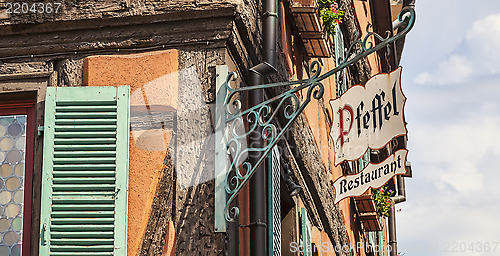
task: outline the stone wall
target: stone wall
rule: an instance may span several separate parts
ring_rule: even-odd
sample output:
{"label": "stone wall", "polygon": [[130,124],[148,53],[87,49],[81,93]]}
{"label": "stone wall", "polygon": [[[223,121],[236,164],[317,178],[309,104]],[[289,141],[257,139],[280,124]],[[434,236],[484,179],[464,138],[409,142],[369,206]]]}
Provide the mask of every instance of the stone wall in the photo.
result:
{"label": "stone wall", "polygon": [[[240,4],[240,0],[141,0],[91,0],[87,1],[79,0],[53,1],[61,3],[61,5],[53,5],[54,10],[50,12],[46,11],[34,13],[30,12],[16,14],[7,12],[7,3],[12,3],[12,1],[1,0],[0,3],[0,26],[9,25],[20,25],[53,22],[84,20],[104,19],[139,16],[148,16],[164,14],[181,10],[185,10],[187,14],[192,11],[203,11],[207,9],[214,9]],[[33,3],[40,3],[40,1],[27,0],[20,3],[26,3],[30,8]],[[57,7],[57,14],[55,10]]]}
{"label": "stone wall", "polygon": [[[213,172],[214,168],[213,107],[215,88],[215,66],[225,64],[228,53],[242,77],[246,78],[246,70],[260,62],[261,38],[261,1],[217,0],[186,0],[162,1],[128,0],[88,1],[65,0],[60,13],[49,15],[18,15],[5,18],[5,10],[0,10],[0,81],[2,74],[10,76],[16,75],[44,76],[47,85],[58,86],[79,86],[83,84],[84,72],[84,58],[99,54],[118,54],[153,51],[174,48],[179,50],[179,104],[177,114],[176,150],[163,158],[163,168],[152,201],[152,207],[140,247],[140,255],[161,255],[172,239],[172,228],[169,223],[174,223],[177,255],[218,255],[226,253],[224,233],[214,233],[214,189]],[[305,117],[301,115],[292,128],[291,146],[295,158],[289,160],[301,168],[294,170],[294,180],[300,180],[307,189],[301,196],[312,216],[315,225],[328,232],[331,241],[341,245],[347,244],[342,218],[337,208],[332,206],[334,189],[328,184],[325,170],[321,162]],[[290,79],[283,55],[278,55],[278,72],[269,78],[268,82],[286,81]],[[34,256],[38,251],[38,224],[35,219],[32,231]],[[33,208],[39,207],[39,195],[34,200]],[[348,23],[348,32],[357,25]],[[349,4],[349,0],[342,0],[342,4]],[[280,38],[278,49],[283,49]],[[364,70],[367,66],[356,67]]]}
{"label": "stone wall", "polygon": [[[232,1],[152,1],[144,2],[108,1],[108,6],[84,1],[65,1],[73,6],[60,16],[44,17],[14,17],[0,24],[0,92],[38,89],[41,105],[38,109],[38,125],[43,125],[43,102],[46,86],[111,85],[119,81],[114,79],[104,81],[102,77],[90,81],[85,73],[84,60],[95,55],[132,53],[139,52],[155,54],[158,50],[174,48],[183,50],[175,57],[180,61],[178,74],[180,111],[176,115],[179,132],[176,136],[179,152],[174,152],[161,159],[159,174],[157,185],[152,186],[151,209],[145,220],[145,233],[131,232],[129,236],[140,236],[140,251],[129,250],[129,255],[162,255],[164,250],[177,250],[178,254],[219,255],[224,249],[224,233],[214,233],[213,222],[214,187],[213,176],[214,165],[213,140],[213,127],[209,103],[214,99],[215,65],[224,64],[226,57],[224,46],[231,30],[236,6]],[[38,252],[40,201],[40,168],[35,168],[31,251],[36,256]],[[125,4],[140,4],[145,12],[132,12]],[[37,148],[37,166],[41,161],[41,145],[39,141]],[[120,84],[133,84],[139,81],[124,82]],[[137,77],[129,72],[129,78]],[[136,66],[138,72],[145,71]],[[116,74],[115,70],[107,73]]]}
{"label": "stone wall", "polygon": [[215,66],[224,64],[225,50],[210,51],[212,50],[197,50],[181,51],[179,58],[180,69],[179,78],[179,107],[178,111],[176,163],[177,179],[176,206],[176,228],[177,240],[176,247],[178,255],[218,255],[224,252],[224,233],[214,233],[214,167],[215,156],[214,151],[214,133],[213,114],[207,101],[211,96],[207,92],[212,91],[211,87],[215,85]]}

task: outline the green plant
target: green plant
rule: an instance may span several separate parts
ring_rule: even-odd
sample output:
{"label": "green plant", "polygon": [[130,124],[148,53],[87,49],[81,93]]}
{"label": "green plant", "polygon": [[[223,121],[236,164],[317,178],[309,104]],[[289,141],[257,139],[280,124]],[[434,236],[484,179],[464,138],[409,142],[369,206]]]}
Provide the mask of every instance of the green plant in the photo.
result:
{"label": "green plant", "polygon": [[338,24],[341,23],[344,16],[344,11],[343,11],[338,8],[338,3],[333,0],[317,0],[318,2],[320,13],[326,32],[330,35],[335,35],[335,29]]}
{"label": "green plant", "polygon": [[374,199],[377,210],[380,216],[387,217],[389,216],[389,212],[395,209],[394,208],[391,198],[390,200],[390,197],[395,194],[393,193],[395,192],[390,189],[388,189],[387,185],[385,185],[381,187],[381,188],[373,190],[374,195]]}

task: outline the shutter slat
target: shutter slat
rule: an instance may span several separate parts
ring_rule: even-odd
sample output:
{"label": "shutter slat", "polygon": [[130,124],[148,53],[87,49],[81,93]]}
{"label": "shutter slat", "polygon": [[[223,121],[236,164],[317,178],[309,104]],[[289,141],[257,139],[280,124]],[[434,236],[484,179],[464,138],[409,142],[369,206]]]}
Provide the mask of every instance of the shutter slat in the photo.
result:
{"label": "shutter slat", "polygon": [[113,252],[54,252],[50,254],[53,256],[110,256],[114,255]]}
{"label": "shutter slat", "polygon": [[42,192],[42,210],[41,223],[44,231],[44,240],[40,249],[40,255],[56,255],[63,256],[92,255],[96,256],[109,255],[126,255],[127,185],[129,126],[129,87],[72,87],[60,88],[48,87],[47,92],[45,122],[46,128],[44,138],[44,158]]}
{"label": "shutter slat", "polygon": [[51,238],[69,238],[67,239],[76,238],[113,238],[114,235],[113,232],[68,232],[52,231],[51,234]]}
{"label": "shutter slat", "polygon": [[63,170],[65,171],[54,171],[53,173],[53,177],[115,177],[115,172],[113,171],[86,170],[85,172],[79,171],[69,171]]}
{"label": "shutter slat", "polygon": [[89,197],[94,198],[98,198],[105,197],[114,196],[114,193],[108,192],[101,192],[97,191],[89,193],[90,192],[57,192],[57,191],[53,193],[53,199],[62,198],[70,198],[74,197],[83,198]]}
{"label": "shutter slat", "polygon": [[73,125],[112,125],[116,124],[117,120],[112,118],[100,119],[64,119],[60,118],[62,119],[57,119],[55,122],[56,125],[62,125],[66,124]]}
{"label": "shutter slat", "polygon": [[[56,102],[58,106],[100,106],[111,105],[115,105],[118,103],[114,100],[92,100],[84,101],[79,99],[77,100],[72,100],[60,99]],[[96,88],[98,87],[94,87],[92,88]]]}
{"label": "shutter slat", "polygon": [[54,149],[57,150],[65,151],[67,150],[74,151],[93,150],[114,150],[116,149],[116,145],[111,144],[109,145],[54,145]]}
{"label": "shutter slat", "polygon": [[53,203],[59,203],[63,204],[72,203],[77,203],[84,204],[82,203],[92,204],[96,204],[107,203],[112,204],[114,203],[114,199],[113,195],[104,196],[100,196],[94,195],[92,192],[92,195],[83,195],[85,194],[77,195],[55,195],[53,198]]}
{"label": "shutter slat", "polygon": [[102,232],[103,231],[113,231],[114,229],[114,225],[72,225],[74,224],[68,225],[61,225],[55,224],[53,223],[51,227],[51,231],[72,232],[96,231]]}
{"label": "shutter slat", "polygon": [[56,170],[108,170],[117,168],[115,164],[79,164],[81,165],[73,164],[54,164],[53,169]]}
{"label": "shutter slat", "polygon": [[100,184],[112,184],[116,181],[114,177],[103,177],[85,178],[80,178],[76,177],[78,178],[54,178],[53,183],[56,184],[93,184],[91,183]]}
{"label": "shutter slat", "polygon": [[73,245],[69,246],[65,245],[54,245],[53,247],[53,251],[56,252],[104,252],[104,251],[108,252],[112,252],[113,250],[113,245]]}
{"label": "shutter slat", "polygon": [[87,157],[81,158],[82,157],[65,158],[59,157],[54,159],[54,163],[57,164],[64,164],[62,163],[69,164],[85,163],[89,163],[98,164],[96,163],[103,164],[112,164],[116,162],[116,158],[103,157],[99,158],[95,157]]}
{"label": "shutter slat", "polygon": [[108,157],[112,156],[112,157],[116,156],[116,153],[113,149],[113,151],[56,151],[55,150],[54,155],[57,159],[61,158],[70,157],[96,157],[94,156],[103,157]]}
{"label": "shutter slat", "polygon": [[57,218],[52,220],[53,225],[54,224],[86,224],[113,224],[114,222],[114,218]]}
{"label": "shutter slat", "polygon": [[56,118],[77,118],[81,119],[98,118],[116,118],[117,114],[113,112],[62,112],[60,113],[56,113]]}
{"label": "shutter slat", "polygon": [[113,245],[114,241],[114,239],[51,239],[51,244],[58,245],[75,245],[73,244],[82,245]]}
{"label": "shutter slat", "polygon": [[71,211],[59,211],[55,212],[52,212],[51,216],[53,217],[51,218],[71,218],[75,217],[88,218],[94,218],[98,217],[103,218],[110,218],[114,217],[114,212],[112,211],[87,211],[83,212]]}
{"label": "shutter slat", "polygon": [[101,198],[89,199],[76,197],[72,197],[70,198],[60,198],[58,199],[54,198],[53,201],[54,203],[63,204],[112,204],[114,203],[114,199],[113,197],[105,198]]}
{"label": "shutter slat", "polygon": [[116,132],[111,132],[113,131],[108,132],[104,132],[100,131],[102,132],[55,132],[55,137],[58,138],[79,138],[98,137],[109,138],[113,138],[116,136]]}
{"label": "shutter slat", "polygon": [[90,125],[57,125],[55,126],[55,130],[56,132],[63,131],[115,131],[117,127],[116,125],[112,125],[98,124],[92,125],[88,124]]}
{"label": "shutter slat", "polygon": [[66,106],[56,106],[56,111],[63,112],[72,112],[91,111],[95,112],[98,111],[109,111],[116,112],[117,108],[116,105],[94,105],[90,106],[74,105],[68,105]]}
{"label": "shutter slat", "polygon": [[74,138],[76,139],[70,138],[55,138],[53,142],[57,145],[68,144],[73,145],[86,144],[84,145],[104,144],[115,144],[116,142],[116,138]]}
{"label": "shutter slat", "polygon": [[68,205],[62,204],[54,204],[52,207],[54,211],[79,211],[77,210],[84,211],[110,211],[114,210],[114,205],[109,205],[107,204],[103,205],[97,204],[88,204],[78,205],[72,204]]}
{"label": "shutter slat", "polygon": [[53,184],[53,190],[56,191],[114,191],[115,189],[115,185],[113,184],[77,184],[79,185],[71,184]]}

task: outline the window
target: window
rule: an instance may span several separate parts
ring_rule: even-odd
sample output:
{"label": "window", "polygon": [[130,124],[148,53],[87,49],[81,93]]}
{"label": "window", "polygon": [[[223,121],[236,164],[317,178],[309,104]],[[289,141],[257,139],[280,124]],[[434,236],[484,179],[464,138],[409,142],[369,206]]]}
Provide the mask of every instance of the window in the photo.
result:
{"label": "window", "polygon": [[30,255],[30,239],[32,184],[33,164],[34,116],[34,100],[32,101],[20,101],[12,102],[2,101],[0,108],[0,255],[13,256]]}
{"label": "window", "polygon": [[129,140],[129,86],[103,87],[48,87],[45,104],[44,155],[43,160],[40,250],[40,255],[84,255],[126,255],[127,223],[128,144]]}

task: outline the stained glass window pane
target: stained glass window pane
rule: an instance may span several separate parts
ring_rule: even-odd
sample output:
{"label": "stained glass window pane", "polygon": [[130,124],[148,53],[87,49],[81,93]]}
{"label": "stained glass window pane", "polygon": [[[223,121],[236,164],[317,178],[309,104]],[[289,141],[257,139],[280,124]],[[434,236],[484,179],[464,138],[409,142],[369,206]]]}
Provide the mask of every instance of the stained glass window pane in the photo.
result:
{"label": "stained glass window pane", "polygon": [[24,188],[26,137],[26,115],[11,115],[9,116],[0,116],[0,255],[13,256],[20,256],[22,245],[24,193]]}

